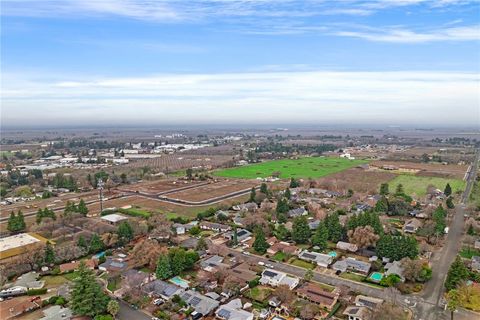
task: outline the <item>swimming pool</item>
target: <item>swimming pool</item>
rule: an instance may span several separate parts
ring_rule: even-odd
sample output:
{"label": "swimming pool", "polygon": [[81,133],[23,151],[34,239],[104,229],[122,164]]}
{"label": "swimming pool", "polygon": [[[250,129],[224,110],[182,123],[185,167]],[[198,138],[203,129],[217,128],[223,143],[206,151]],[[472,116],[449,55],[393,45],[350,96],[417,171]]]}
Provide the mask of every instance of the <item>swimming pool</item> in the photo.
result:
{"label": "swimming pool", "polygon": [[334,258],[338,257],[337,256],[337,253],[335,251],[331,251],[327,254],[330,256]]}
{"label": "swimming pool", "polygon": [[169,281],[181,287],[186,289],[189,288],[189,282],[186,280],[178,276],[172,277]]}
{"label": "swimming pool", "polygon": [[378,272],[374,272],[370,274],[369,279],[375,282],[380,282],[384,276],[382,273]]}

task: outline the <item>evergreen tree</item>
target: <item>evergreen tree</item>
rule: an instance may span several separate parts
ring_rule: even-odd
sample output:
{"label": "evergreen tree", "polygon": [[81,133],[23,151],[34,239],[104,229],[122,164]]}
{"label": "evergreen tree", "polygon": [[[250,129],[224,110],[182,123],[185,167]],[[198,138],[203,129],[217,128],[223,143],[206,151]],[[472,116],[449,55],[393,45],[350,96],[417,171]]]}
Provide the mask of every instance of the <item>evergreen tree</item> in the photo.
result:
{"label": "evergreen tree", "polygon": [[120,176],[120,178],[122,182],[122,184],[126,184],[127,182],[127,175],[124,173],[123,172]]}
{"label": "evergreen tree", "polygon": [[285,213],[289,211],[289,207],[287,199],[282,197],[282,198],[279,199],[277,203],[276,210],[277,213]]}
{"label": "evergreen tree", "polygon": [[158,279],[165,280],[171,277],[172,276],[172,272],[169,259],[168,256],[164,255],[160,255],[159,259],[158,259],[156,271],[156,276]]}
{"label": "evergreen tree", "polygon": [[232,243],[235,247],[238,243],[238,236],[237,231],[237,227],[236,224],[233,228],[233,234]]}
{"label": "evergreen tree", "polygon": [[310,240],[311,231],[309,227],[308,222],[305,216],[302,216],[295,218],[293,222],[292,233],[292,239],[297,243],[306,243]]}
{"label": "evergreen tree", "polygon": [[446,201],[446,204],[447,208],[452,209],[456,206],[454,204],[453,202],[453,198],[450,196],[449,196]]}
{"label": "evergreen tree", "polygon": [[266,252],[269,247],[269,244],[266,242],[265,235],[262,228],[258,227],[255,232],[255,240],[253,244],[253,247],[256,252],[263,254]]}
{"label": "evergreen tree", "polygon": [[260,192],[261,192],[266,195],[268,196],[269,193],[267,184],[266,183],[262,183],[260,187]]}
{"label": "evergreen tree", "polygon": [[404,194],[404,189],[402,184],[398,184],[396,188],[396,195],[400,195]]}
{"label": "evergreen tree", "polygon": [[376,252],[379,257],[386,257],[392,260],[400,260],[406,257],[413,259],[418,255],[418,244],[415,238],[410,236],[402,236],[382,235],[376,245]]}
{"label": "evergreen tree", "polygon": [[18,232],[24,230],[26,227],[23,214],[21,210],[19,210],[17,215],[12,211],[10,214],[7,224],[7,229],[11,232]]}
{"label": "evergreen tree", "polygon": [[252,187],[251,190],[250,195],[249,202],[255,202],[256,198],[256,191],[254,187]]}
{"label": "evergreen tree", "polygon": [[94,253],[102,251],[105,247],[104,243],[103,242],[98,235],[99,234],[94,234],[91,239],[90,243],[89,250],[90,253]]}
{"label": "evergreen tree", "polygon": [[314,246],[318,246],[321,250],[323,250],[327,248],[327,244],[328,238],[329,237],[328,230],[324,222],[320,222],[320,223],[314,234],[312,238],[312,243]]}
{"label": "evergreen tree", "polygon": [[125,221],[118,226],[117,232],[119,239],[120,244],[123,245],[129,242],[133,239],[133,235],[134,235],[133,229],[129,223]]}
{"label": "evergreen tree", "polygon": [[288,187],[285,191],[284,195],[286,199],[291,199],[291,192],[289,188]]}
{"label": "evergreen tree", "polygon": [[292,178],[291,178],[289,186],[289,188],[295,188],[299,187],[299,183],[296,179]]}
{"label": "evergreen tree", "polygon": [[328,230],[329,240],[333,242],[337,242],[341,240],[343,238],[343,234],[344,232],[339,220],[339,216],[337,212],[334,213],[329,215],[325,218],[325,224]]}
{"label": "evergreen tree", "polygon": [[47,242],[46,244],[44,256],[44,262],[47,264],[51,264],[55,263],[55,254],[50,242]]}
{"label": "evergreen tree", "polygon": [[97,283],[93,272],[87,268],[83,260],[80,264],[78,271],[79,276],[75,278],[73,289],[71,293],[71,300],[70,307],[75,315],[93,317],[103,314],[106,312],[109,299],[107,295],[103,293],[101,286]]}
{"label": "evergreen tree", "polygon": [[17,216],[17,225],[18,231],[22,231],[26,229],[26,225],[23,213],[21,210],[19,210]]}
{"label": "evergreen tree", "polygon": [[382,195],[388,195],[389,193],[389,187],[388,183],[382,183],[380,187],[380,192],[378,192]]}
{"label": "evergreen tree", "polygon": [[14,212],[12,210],[11,212],[8,221],[7,225],[7,229],[12,232],[16,231],[16,216]]}
{"label": "evergreen tree", "polygon": [[386,197],[384,196],[382,196],[377,202],[375,206],[375,211],[378,212],[386,213],[388,210],[388,202]]}
{"label": "evergreen tree", "polygon": [[452,189],[449,183],[447,183],[444,190],[444,194],[448,197],[452,194]]}
{"label": "evergreen tree", "polygon": [[283,224],[279,224],[276,229],[275,236],[280,240],[285,240],[288,238],[289,234],[289,232]]}
{"label": "evergreen tree", "polygon": [[182,271],[186,269],[186,254],[184,249],[174,247],[169,250],[169,252],[168,256],[170,260],[170,265],[172,273],[174,276],[179,275]]}
{"label": "evergreen tree", "polygon": [[443,234],[446,226],[446,216],[447,212],[446,211],[443,207],[442,205],[439,205],[433,213],[432,218],[435,223],[434,231],[436,235],[439,235]]}
{"label": "evergreen tree", "polygon": [[198,251],[208,250],[208,246],[204,238],[202,236],[198,241],[195,249]]}
{"label": "evergreen tree", "polygon": [[77,210],[79,213],[85,216],[87,215],[89,211],[86,205],[84,200],[82,199],[81,199],[78,205]]}
{"label": "evergreen tree", "polygon": [[86,241],[83,235],[80,235],[80,236],[77,242],[77,246],[87,250],[88,248],[88,246]]}
{"label": "evergreen tree", "polygon": [[455,260],[451,265],[449,270],[447,274],[447,277],[445,283],[445,287],[448,291],[456,288],[459,283],[468,279],[469,275],[469,271],[458,255]]}
{"label": "evergreen tree", "polygon": [[110,300],[107,305],[107,309],[108,313],[112,315],[113,318],[115,318],[115,317],[119,311],[119,304],[118,302],[114,300]]}

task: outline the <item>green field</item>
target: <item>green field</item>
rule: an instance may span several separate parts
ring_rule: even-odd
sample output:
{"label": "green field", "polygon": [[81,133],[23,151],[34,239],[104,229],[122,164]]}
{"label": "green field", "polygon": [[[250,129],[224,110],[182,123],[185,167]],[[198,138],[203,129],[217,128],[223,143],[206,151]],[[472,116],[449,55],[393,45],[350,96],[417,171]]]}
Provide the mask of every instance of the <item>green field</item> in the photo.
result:
{"label": "green field", "polygon": [[272,176],[273,173],[278,172],[280,178],[284,179],[289,178],[318,178],[350,168],[368,162],[363,160],[350,160],[343,158],[319,157],[306,157],[295,160],[287,159],[270,161],[261,163],[226,169],[215,172],[215,175],[224,177],[237,178],[254,179],[258,177],[264,178]]}
{"label": "green field", "polygon": [[415,194],[418,196],[422,196],[426,195],[427,190],[428,186],[432,185],[439,189],[443,191],[447,183],[449,183],[452,189],[453,193],[462,192],[465,188],[465,181],[458,179],[451,179],[435,177],[428,177],[408,175],[399,175],[389,182],[390,190],[391,192],[395,192],[395,190],[398,184],[402,184],[405,192],[407,195],[411,195]]}

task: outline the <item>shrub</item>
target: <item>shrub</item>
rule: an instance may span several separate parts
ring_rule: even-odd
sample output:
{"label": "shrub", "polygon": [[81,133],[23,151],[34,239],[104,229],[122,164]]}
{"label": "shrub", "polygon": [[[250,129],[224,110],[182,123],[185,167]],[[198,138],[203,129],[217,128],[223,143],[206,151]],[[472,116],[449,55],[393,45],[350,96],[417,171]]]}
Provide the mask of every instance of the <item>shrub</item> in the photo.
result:
{"label": "shrub", "polygon": [[47,288],[44,288],[40,289],[31,289],[27,291],[27,295],[31,296],[45,294],[47,292]]}

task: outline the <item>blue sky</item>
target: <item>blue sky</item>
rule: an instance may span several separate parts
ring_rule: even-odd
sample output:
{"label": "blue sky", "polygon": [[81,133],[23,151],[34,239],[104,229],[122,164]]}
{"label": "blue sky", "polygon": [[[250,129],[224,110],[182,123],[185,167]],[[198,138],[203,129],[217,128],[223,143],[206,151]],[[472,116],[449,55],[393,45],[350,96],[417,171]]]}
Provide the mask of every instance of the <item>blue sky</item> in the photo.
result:
{"label": "blue sky", "polygon": [[287,0],[203,1],[105,0],[2,0],[2,126],[28,126],[30,119],[45,125],[125,124],[240,123],[250,124],[261,123],[375,123],[411,125],[479,125],[480,1],[444,0],[291,1]]}

